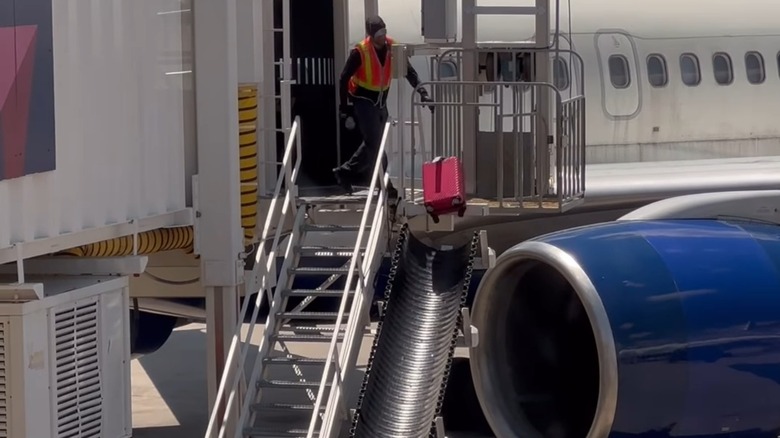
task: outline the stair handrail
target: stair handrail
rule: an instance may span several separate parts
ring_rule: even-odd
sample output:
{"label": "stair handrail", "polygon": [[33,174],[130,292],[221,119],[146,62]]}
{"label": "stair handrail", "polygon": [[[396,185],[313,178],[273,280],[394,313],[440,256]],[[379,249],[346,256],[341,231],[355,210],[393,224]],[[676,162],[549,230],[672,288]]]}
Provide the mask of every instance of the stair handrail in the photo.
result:
{"label": "stair handrail", "polygon": [[[241,340],[241,330],[243,326],[243,318],[239,319],[227,356],[206,431],[205,437],[210,438],[215,430],[218,412],[223,405],[222,401],[229,379],[232,383],[219,431],[219,437],[223,438],[226,433],[226,426],[238,392],[238,385],[245,373],[244,363],[250,346],[248,341],[252,339],[259,310],[262,305],[269,273],[275,267],[276,252],[282,233],[282,225],[289,214],[296,215],[296,184],[301,161],[300,117],[296,116],[290,129],[282,162],[282,172],[279,173],[255,257],[254,269],[261,269],[262,280],[258,288],[249,328],[245,339]],[[275,231],[273,243],[267,255],[265,245],[268,241],[276,213],[280,214]],[[243,317],[248,310],[249,294],[245,292],[245,298],[238,316]],[[277,206],[281,195],[284,183],[284,200],[279,212]],[[235,354],[240,343],[242,345],[238,359]],[[250,391],[255,382],[250,381],[246,383]],[[296,160],[293,165],[293,151],[296,151]]]}
{"label": "stair handrail", "polygon": [[[362,296],[367,286],[367,282],[372,273],[365,271],[374,257],[375,243],[384,229],[383,224],[385,201],[389,179],[389,174],[386,169],[379,178],[388,137],[393,122],[388,121],[385,125],[372,176],[367,197],[350,263],[349,269],[340,302],[339,309],[324,366],[306,438],[312,438],[315,432],[319,411],[323,401],[325,385],[330,379],[330,370],[334,357],[339,361],[335,370],[329,402],[325,411],[319,436],[328,437],[331,432],[333,419],[336,413],[331,404],[333,400],[339,403],[343,394],[340,387],[344,380],[341,375],[350,356],[343,348],[340,358],[336,355],[339,333],[346,309],[346,304],[358,261],[361,261],[357,284],[344,335],[344,345],[350,345],[360,327],[358,323],[362,318]],[[365,258],[361,257],[361,249],[366,227],[371,211],[373,195],[378,186],[379,191],[376,198],[372,221],[373,226],[368,234],[367,254]]]}

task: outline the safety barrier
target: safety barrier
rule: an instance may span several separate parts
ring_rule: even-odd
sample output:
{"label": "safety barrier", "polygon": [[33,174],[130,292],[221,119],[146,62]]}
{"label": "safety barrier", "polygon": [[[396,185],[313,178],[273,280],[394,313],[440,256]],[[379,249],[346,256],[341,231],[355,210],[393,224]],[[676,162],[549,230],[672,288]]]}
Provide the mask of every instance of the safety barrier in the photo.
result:
{"label": "safety barrier", "polygon": [[[401,140],[400,169],[406,169],[405,159],[411,160],[411,174],[401,177],[401,186],[408,202],[421,203],[422,163],[442,155],[464,158],[464,150],[471,147],[475,149],[476,189],[471,199],[471,203],[482,203],[491,207],[528,210],[566,211],[584,200],[585,120],[584,96],[563,100],[560,91],[552,84],[540,82],[496,82],[489,84],[479,81],[430,81],[418,85],[431,89],[432,101],[422,101],[418,93],[413,93],[411,118],[412,130],[411,140],[408,146]],[[539,116],[546,120],[538,110],[541,93],[549,93],[553,126],[542,132],[537,131]],[[473,138],[466,138],[463,128],[464,112],[469,107],[477,108],[478,120]],[[425,133],[422,123],[418,123],[423,107],[434,107],[433,133]],[[495,87],[495,92],[481,96],[480,89],[487,86]],[[427,147],[427,134],[433,143]],[[465,96],[479,96],[470,100]]]}
{"label": "safety barrier", "polygon": [[[383,171],[382,160],[386,150],[393,123],[389,122],[385,125],[364,208],[344,287],[338,312],[322,376],[313,409],[313,413],[306,437],[311,438],[315,436],[326,437],[332,436],[338,415],[346,408],[346,372],[353,369],[361,346],[362,332],[366,323],[367,309],[372,303],[373,296],[372,275],[378,268],[383,252],[379,247],[382,238],[387,229],[387,187],[390,181],[389,173]],[[331,389],[322,418],[321,425],[317,428],[320,409],[324,402],[325,387],[330,381]],[[358,278],[357,284],[354,288],[354,298],[350,309],[345,308],[352,286],[355,273]],[[340,349],[338,349],[340,331],[345,314],[349,315]],[[334,360],[338,360],[338,365],[334,367]],[[366,232],[370,220],[370,231]],[[377,197],[372,195],[378,190]],[[367,252],[362,255],[362,248]]]}
{"label": "safety barrier", "polygon": [[[229,418],[236,405],[240,403],[239,384],[243,382],[250,393],[257,390],[251,383],[257,381],[258,361],[264,358],[269,347],[268,343],[264,342],[258,347],[259,351],[251,365],[252,373],[247,382],[244,365],[246,361],[249,348],[256,348],[248,342],[254,336],[259,311],[265,298],[272,302],[272,292],[268,282],[271,272],[275,272],[277,253],[283,235],[282,230],[277,224],[282,223],[290,216],[296,217],[296,225],[300,225],[304,216],[304,210],[299,210],[296,205],[296,183],[300,168],[301,160],[293,157],[301,157],[300,120],[296,117],[289,134],[282,162],[282,171],[279,175],[260,239],[261,244],[255,256],[255,272],[259,279],[257,290],[247,291],[247,295],[256,293],[253,310],[245,338],[241,335],[244,318],[251,300],[245,299],[239,312],[240,318],[230,345],[215,399],[215,405],[210,415],[206,435],[210,437],[215,430],[219,430],[219,436],[224,438]],[[283,249],[286,260],[290,261],[298,226]],[[238,424],[243,424],[246,416],[250,414],[248,405],[241,408],[241,417]],[[268,254],[264,243],[273,240]],[[221,426],[217,425],[219,413],[222,413]],[[222,401],[227,392],[228,398],[223,407]],[[269,319],[275,318],[274,312],[269,312]]]}

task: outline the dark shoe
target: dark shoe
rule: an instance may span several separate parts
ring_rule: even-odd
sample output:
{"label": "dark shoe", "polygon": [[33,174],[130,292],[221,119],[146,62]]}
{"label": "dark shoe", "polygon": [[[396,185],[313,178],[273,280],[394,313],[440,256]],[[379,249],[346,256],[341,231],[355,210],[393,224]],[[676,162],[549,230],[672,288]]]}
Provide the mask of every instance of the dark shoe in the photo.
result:
{"label": "dark shoe", "polygon": [[398,205],[400,200],[398,195],[398,191],[393,186],[387,187],[387,196],[388,214],[387,212],[389,218],[392,223],[396,223],[396,218]]}
{"label": "dark shoe", "polygon": [[397,203],[399,199],[399,195],[397,190],[395,187],[391,186],[387,188],[387,198],[390,203]]}
{"label": "dark shoe", "polygon": [[337,184],[345,190],[347,194],[352,195],[354,190],[352,186],[349,182],[344,179],[342,174],[343,170],[340,168],[334,168],[332,170],[334,174]]}

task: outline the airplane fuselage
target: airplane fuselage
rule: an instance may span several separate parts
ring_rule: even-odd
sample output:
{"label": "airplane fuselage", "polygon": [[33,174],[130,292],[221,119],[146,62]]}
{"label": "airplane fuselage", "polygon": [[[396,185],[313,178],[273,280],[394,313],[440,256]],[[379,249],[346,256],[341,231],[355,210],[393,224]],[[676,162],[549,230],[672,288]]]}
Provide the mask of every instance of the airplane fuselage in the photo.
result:
{"label": "airplane fuselage", "polygon": [[[741,1],[737,12],[732,4],[722,0],[676,2],[668,0],[649,3],[591,0],[582,2],[560,2],[559,48],[574,50],[583,60],[587,129],[587,163],[592,164],[766,156],[780,154],[780,127],[773,116],[780,111],[780,101],[774,97],[780,90],[780,33],[772,19],[780,14],[780,4],[762,0]],[[379,13],[388,24],[388,31],[399,41],[410,44],[422,44],[419,1],[381,3]],[[525,41],[533,38],[532,17],[479,17],[477,38],[484,41]],[[565,69],[572,77],[555,79],[563,97],[579,94],[580,74],[571,57],[561,54]],[[362,38],[362,1],[352,0],[350,4],[350,41]],[[412,61],[423,81],[432,78],[428,56],[415,56]],[[490,5],[514,5],[517,1],[493,0]],[[391,101],[391,114],[398,114],[397,107]]]}

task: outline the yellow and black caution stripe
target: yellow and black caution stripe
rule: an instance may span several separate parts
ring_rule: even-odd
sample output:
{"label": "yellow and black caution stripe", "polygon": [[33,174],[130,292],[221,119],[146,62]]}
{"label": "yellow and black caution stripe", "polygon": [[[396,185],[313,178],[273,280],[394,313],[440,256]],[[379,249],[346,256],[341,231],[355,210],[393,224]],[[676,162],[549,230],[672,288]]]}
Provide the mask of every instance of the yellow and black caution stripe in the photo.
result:
{"label": "yellow and black caution stripe", "polygon": [[253,85],[240,85],[238,93],[239,115],[239,145],[240,167],[241,215],[242,227],[244,231],[245,244],[250,244],[254,236],[255,229],[257,222],[258,167],[257,138],[257,126],[258,110],[257,87]]}
{"label": "yellow and black caution stripe", "polygon": [[[165,228],[156,229],[144,232],[138,234],[138,249],[137,254],[142,255],[178,249],[183,249],[192,252],[194,237],[193,226],[184,226],[183,227]],[[134,247],[134,240],[133,235],[130,235],[72,248],[61,252],[63,254],[85,257],[116,257],[133,255]]]}

